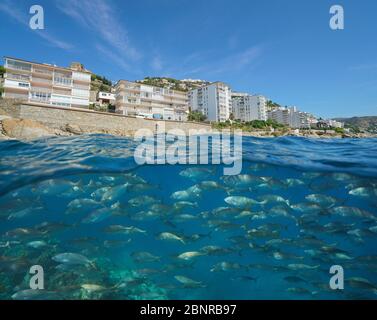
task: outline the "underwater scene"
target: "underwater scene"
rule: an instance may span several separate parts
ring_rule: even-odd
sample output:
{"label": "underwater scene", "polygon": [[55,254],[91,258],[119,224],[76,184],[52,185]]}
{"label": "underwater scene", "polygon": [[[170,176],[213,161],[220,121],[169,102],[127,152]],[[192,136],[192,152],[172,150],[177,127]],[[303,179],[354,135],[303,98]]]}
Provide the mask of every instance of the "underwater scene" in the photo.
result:
{"label": "underwater scene", "polygon": [[[377,299],[377,139],[310,139],[290,137],[270,138],[243,137],[242,172],[237,175],[223,175],[223,165],[136,165],[133,155],[136,145],[133,140],[105,135],[85,135],[70,137],[53,137],[30,142],[0,141],[0,299],[278,299]],[[43,266],[45,290],[31,290],[29,284],[32,265]],[[344,290],[330,289],[330,269],[335,264],[344,269]]]}

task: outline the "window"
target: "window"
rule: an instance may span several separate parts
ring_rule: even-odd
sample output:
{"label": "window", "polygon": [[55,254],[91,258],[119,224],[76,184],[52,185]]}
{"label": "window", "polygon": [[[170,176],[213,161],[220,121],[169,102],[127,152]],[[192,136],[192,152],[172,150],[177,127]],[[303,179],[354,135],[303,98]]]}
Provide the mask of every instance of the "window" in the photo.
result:
{"label": "window", "polygon": [[13,60],[7,59],[6,68],[14,69],[19,70],[31,71],[31,64],[17,61]]}
{"label": "window", "polygon": [[54,84],[67,86],[71,86],[72,82],[72,79],[64,77],[59,76],[55,76],[54,79]]}
{"label": "window", "polygon": [[25,81],[29,81],[29,76],[19,74],[7,73],[7,78],[10,79],[21,80]]}
{"label": "window", "polygon": [[30,99],[35,101],[48,102],[50,101],[51,95],[50,93],[42,92],[31,92],[30,95]]}

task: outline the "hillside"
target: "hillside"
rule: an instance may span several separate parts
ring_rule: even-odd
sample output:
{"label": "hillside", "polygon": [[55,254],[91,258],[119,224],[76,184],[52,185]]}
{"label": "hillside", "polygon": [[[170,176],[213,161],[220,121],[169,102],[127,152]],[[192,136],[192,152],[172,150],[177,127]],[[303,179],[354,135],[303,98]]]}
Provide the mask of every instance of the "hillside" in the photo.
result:
{"label": "hillside", "polygon": [[112,82],[106,78],[105,77],[94,74],[92,74],[91,77],[91,90],[99,92],[97,91],[111,92],[112,84]]}
{"label": "hillside", "polygon": [[345,127],[351,128],[362,131],[366,131],[370,132],[377,133],[377,116],[366,116],[364,117],[341,118],[337,118],[334,120],[340,121],[345,123]]}
{"label": "hillside", "polygon": [[172,78],[164,77],[147,77],[142,80],[136,80],[136,82],[155,86],[159,87],[168,88],[175,90],[187,92],[188,91],[199,87],[210,83],[209,81],[188,79],[180,80]]}

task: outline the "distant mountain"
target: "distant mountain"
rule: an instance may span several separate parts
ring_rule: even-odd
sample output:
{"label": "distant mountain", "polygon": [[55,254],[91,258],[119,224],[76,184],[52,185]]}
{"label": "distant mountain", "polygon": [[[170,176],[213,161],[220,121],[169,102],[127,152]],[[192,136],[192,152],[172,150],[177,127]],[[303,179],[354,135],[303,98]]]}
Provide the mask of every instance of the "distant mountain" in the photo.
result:
{"label": "distant mountain", "polygon": [[376,133],[377,131],[377,116],[366,116],[362,117],[342,118],[337,118],[334,120],[340,121],[345,123],[345,127],[347,127],[357,129],[362,131],[366,131]]}
{"label": "distant mountain", "polygon": [[208,81],[197,79],[186,79],[180,80],[172,78],[164,77],[147,77],[142,80],[137,80],[136,82],[155,86],[160,87],[167,88],[180,91],[184,91],[186,92],[188,91],[199,87],[211,83]]}

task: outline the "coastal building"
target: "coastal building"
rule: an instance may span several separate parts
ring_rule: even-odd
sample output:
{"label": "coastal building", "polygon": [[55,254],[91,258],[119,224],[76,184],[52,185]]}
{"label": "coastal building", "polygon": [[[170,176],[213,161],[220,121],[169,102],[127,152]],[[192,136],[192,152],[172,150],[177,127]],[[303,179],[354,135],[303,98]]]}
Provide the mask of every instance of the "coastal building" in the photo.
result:
{"label": "coastal building", "polygon": [[242,93],[234,94],[232,92],[232,111],[235,119],[247,122],[254,120],[260,120],[267,121],[267,100],[265,96],[259,95],[251,95]]}
{"label": "coastal building", "polygon": [[101,91],[97,93],[97,99],[96,99],[99,105],[102,106],[111,104],[111,105],[115,104],[115,95],[114,93],[104,92]]}
{"label": "coastal building", "polygon": [[194,89],[189,92],[189,105],[192,111],[199,111],[204,114],[209,121],[223,122],[229,119],[232,111],[231,92],[231,88],[226,84],[222,82],[215,82],[208,85],[203,86],[199,88]]}
{"label": "coastal building", "polygon": [[335,120],[329,119],[320,119],[315,125],[315,127],[324,129],[337,128],[344,128],[344,123]]}
{"label": "coastal building", "polygon": [[336,128],[342,128],[344,127],[344,123],[334,120],[330,119],[326,120],[325,120],[329,126],[329,127]]}
{"label": "coastal building", "polygon": [[55,65],[32,62],[15,58],[5,57],[5,62],[4,66],[6,70],[4,77],[4,98],[12,98],[27,102],[31,102],[39,104],[63,107],[82,108],[89,108],[89,94],[91,78],[90,72],[84,70],[78,71],[77,64],[74,69],[55,66]]}
{"label": "coastal building", "polygon": [[302,116],[300,112],[301,111],[298,111],[296,107],[292,106],[293,107],[283,107],[277,108],[273,110],[268,111],[268,119],[274,120],[278,123],[288,126],[292,128],[299,128],[303,127],[302,120]]}
{"label": "coastal building", "polygon": [[188,98],[186,92],[153,86],[124,80],[117,81],[115,88],[115,99],[116,112],[124,115],[139,116],[158,119],[182,121],[187,121],[188,111]]}

